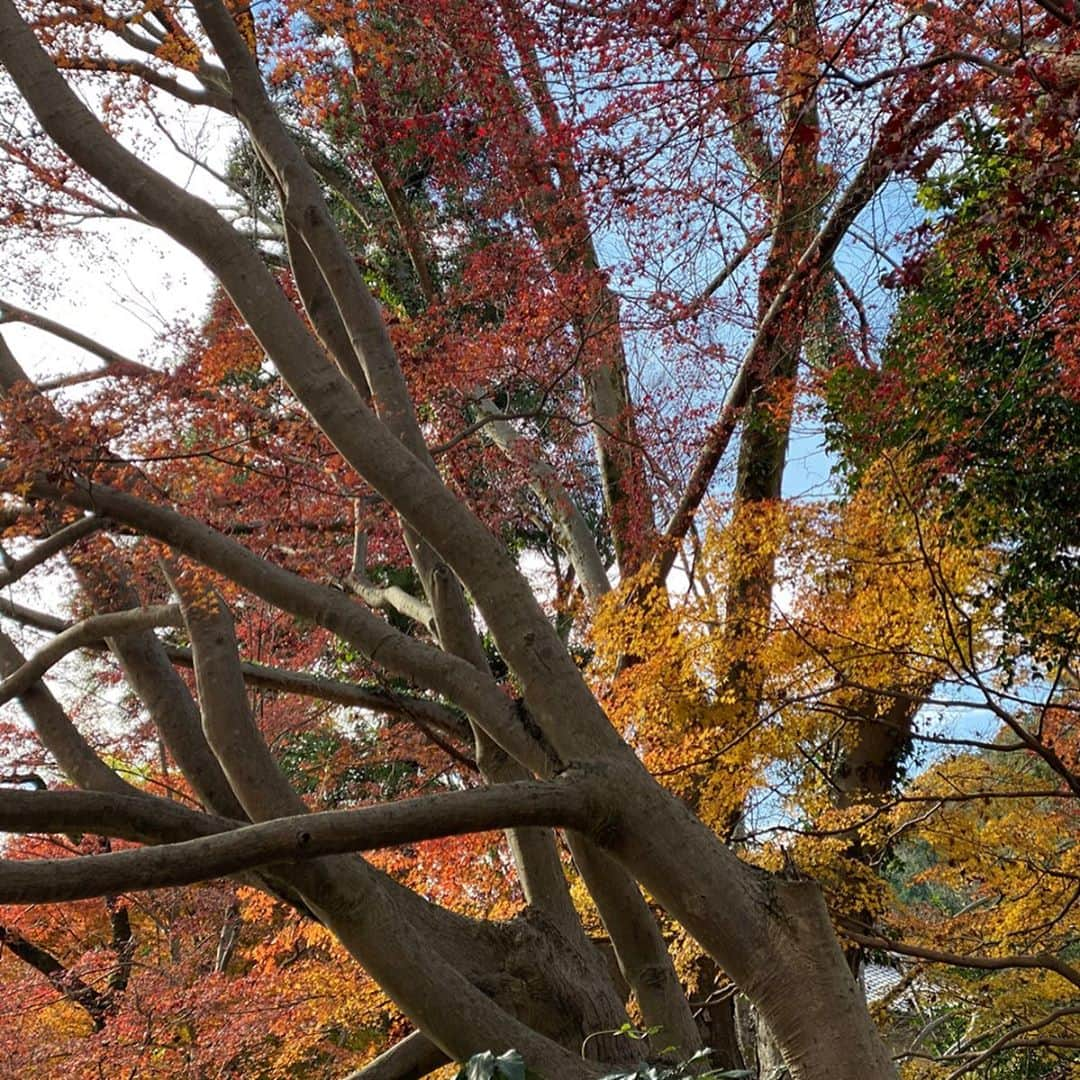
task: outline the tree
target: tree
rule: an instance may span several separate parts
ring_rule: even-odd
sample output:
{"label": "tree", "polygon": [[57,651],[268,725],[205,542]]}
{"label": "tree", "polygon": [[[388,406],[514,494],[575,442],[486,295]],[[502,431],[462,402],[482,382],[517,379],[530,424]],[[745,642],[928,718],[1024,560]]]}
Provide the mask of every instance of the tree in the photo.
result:
{"label": "tree", "polygon": [[[935,970],[931,1027],[920,1025],[909,1044],[912,1075],[1055,1075],[1075,1047],[1076,947],[1074,845],[1056,838],[1071,835],[1078,780],[1071,748],[1076,722],[1075,678],[1077,566],[1073,518],[1058,503],[1075,487],[1077,406],[1073,350],[1076,314],[1065,300],[1060,275],[1069,272],[1076,191],[1066,161],[1074,154],[1072,134],[1045,99],[1031,116],[1000,111],[991,125],[976,113],[965,121],[963,156],[924,185],[920,198],[938,217],[923,229],[916,255],[892,281],[902,292],[878,370],[844,364],[828,374],[826,409],[833,441],[853,490],[884,489],[891,515],[915,517],[918,557],[931,579],[920,591],[938,610],[937,646],[925,637],[906,663],[910,671],[930,667],[937,687],[914,698],[946,708],[948,698],[991,722],[983,738],[937,737],[951,752],[895,795],[911,808],[889,818],[891,845],[879,846],[892,887],[875,944],[888,950],[895,936],[901,955],[957,965],[954,972]],[[855,925],[855,940],[872,940]],[[872,479],[886,466],[885,485]]]}
{"label": "tree", "polygon": [[1080,417],[1074,349],[1075,318],[1060,275],[1072,264],[1076,195],[1072,136],[1051,113],[1025,132],[1007,121],[987,127],[975,115],[964,128],[966,148],[960,168],[924,185],[921,199],[942,218],[924,237],[920,251],[896,282],[904,288],[880,370],[841,365],[828,374],[832,442],[856,485],[862,469],[885,453],[910,457],[925,488],[927,503],[941,507],[974,542],[1004,551],[999,580],[988,590],[987,601],[1001,603],[1007,630],[1052,653],[1070,653],[1075,630],[1063,614],[1078,607],[1075,521],[1059,500],[1070,495],[1077,469],[1077,427]]}
{"label": "tree", "polygon": [[[779,494],[800,357],[824,366],[846,355],[842,278],[832,267],[857,217],[894,175],[928,168],[935,137],[960,108],[1005,89],[1014,43],[988,14],[985,24],[956,12],[915,30],[902,10],[829,12],[799,1],[778,13],[691,5],[645,11],[582,11],[568,5],[282,5],[258,18],[217,0],[184,5],[38,5],[25,21],[11,0],[0,0],[0,51],[13,131],[3,144],[8,227],[62,242],[70,217],[128,218],[161,232],[202,259],[224,291],[183,366],[150,375],[100,345],[104,376],[134,376],[83,400],[54,400],[0,347],[5,487],[16,533],[41,543],[8,568],[8,581],[66,550],[86,613],[72,626],[10,606],[16,617],[61,632],[29,660],[6,646],[4,698],[18,697],[58,772],[80,790],[0,793],[0,828],[15,832],[77,832],[143,845],[88,858],[5,861],[0,902],[61,902],[239,875],[325,927],[419,1029],[366,1075],[409,1075],[445,1059],[516,1050],[536,1073],[566,1079],[637,1059],[636,1044],[606,1035],[624,1028],[628,989],[659,1056],[700,1049],[700,1036],[651,904],[692,937],[755,1006],[795,1078],[887,1077],[895,1073],[845,962],[819,889],[802,875],[743,862],[645,769],[631,741],[633,722],[617,730],[581,673],[581,623],[610,588],[606,552],[641,609],[662,593],[733,435],[743,421],[735,494],[740,517],[767,513]],[[394,757],[425,795],[314,814],[293,744],[279,742],[286,710],[300,708],[307,761],[323,736],[292,697],[281,710],[252,711],[249,686],[375,710],[416,727],[444,757]],[[106,642],[160,742],[175,800],[129,782],[99,754],[40,680],[73,649]],[[528,912],[505,922],[439,905],[354,852],[505,828]],[[154,171],[119,140],[138,116],[169,126],[160,101],[240,122],[249,168],[223,178],[240,189],[238,222]],[[768,620],[776,551],[768,542],[745,549],[728,591],[725,633],[752,658]],[[587,935],[571,898],[553,830],[562,830],[583,889],[610,939],[618,979]],[[635,349],[704,376],[688,393],[631,390]],[[1046,43],[1043,81],[1069,78],[1071,22],[1052,11],[1037,24]],[[764,685],[744,658],[720,675],[747,720],[761,708]],[[557,619],[514,556],[539,549],[552,561]],[[601,261],[604,241],[627,248],[623,282]],[[635,284],[655,276],[644,304],[631,304]],[[733,339],[745,347],[735,368],[722,364]]]}

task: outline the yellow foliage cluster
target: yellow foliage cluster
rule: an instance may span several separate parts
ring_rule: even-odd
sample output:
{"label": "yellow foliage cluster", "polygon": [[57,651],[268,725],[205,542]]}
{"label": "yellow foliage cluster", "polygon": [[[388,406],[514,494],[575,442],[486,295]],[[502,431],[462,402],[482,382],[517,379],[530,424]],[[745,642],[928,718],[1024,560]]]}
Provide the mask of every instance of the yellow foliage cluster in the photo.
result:
{"label": "yellow foliage cluster", "polygon": [[[888,919],[897,936],[940,954],[1006,962],[1035,963],[1060,958],[1075,965],[1076,944],[1080,939],[1080,810],[1041,761],[1029,753],[965,753],[943,761],[920,776],[908,793],[912,800],[896,809],[893,822],[904,838],[897,857],[906,861]],[[1039,966],[1003,967],[1000,971],[935,964],[917,975],[922,984],[932,988],[932,1001],[953,1043],[966,1049],[986,1047],[1013,1028],[1036,1024],[1038,1039],[1077,1041],[1080,1025],[1067,1008],[1076,1004],[1076,987],[1058,972]],[[949,1076],[954,1064],[914,1060],[905,1067],[905,1080],[937,1080]]]}
{"label": "yellow foliage cluster", "polygon": [[[983,602],[998,556],[959,536],[955,523],[935,520],[907,500],[897,463],[892,461],[843,504],[771,504],[725,515],[717,512],[696,553],[693,579],[684,595],[649,588],[648,569],[602,602],[592,625],[593,675],[611,717],[660,780],[688,801],[718,833],[738,841],[742,856],[773,869],[809,875],[821,883],[831,910],[864,926],[886,926],[902,941],[941,953],[1003,958],[1025,953],[1058,955],[1080,938],[1080,816],[1056,778],[1034,754],[936,753],[936,763],[911,782],[892,774],[879,785],[842,782],[844,768],[868,738],[893,733],[897,760],[908,754],[916,718],[935,695],[1000,694],[1004,685],[991,670],[1003,654],[992,605]],[[970,1036],[1016,1018],[1048,1015],[1074,990],[1059,975],[1035,968],[984,971],[934,966],[932,975],[912,973],[934,1010],[963,1003]],[[681,977],[698,990],[700,952],[692,941],[677,932],[670,943]],[[905,1067],[911,1077],[944,1077],[949,1071],[915,1058]],[[1058,752],[1069,761],[1076,731],[1064,723]],[[905,867],[912,851],[925,853],[926,866]],[[1023,675],[1012,669],[1005,675],[1014,694]]]}
{"label": "yellow foliage cluster", "polygon": [[[605,703],[614,722],[640,749],[649,766],[718,828],[740,809],[773,763],[802,759],[805,750],[827,743],[834,758],[859,733],[859,722],[888,722],[899,700],[923,698],[950,667],[975,664],[985,616],[966,599],[987,566],[934,522],[919,519],[879,477],[845,505],[771,503],[747,508],[708,529],[698,555],[691,590],[679,597],[648,587],[648,570],[627,582],[601,605],[593,624],[594,674],[606,690]],[[814,819],[833,807],[832,793],[810,774],[799,792],[800,814]],[[764,604],[753,593],[758,586],[766,592]]]}

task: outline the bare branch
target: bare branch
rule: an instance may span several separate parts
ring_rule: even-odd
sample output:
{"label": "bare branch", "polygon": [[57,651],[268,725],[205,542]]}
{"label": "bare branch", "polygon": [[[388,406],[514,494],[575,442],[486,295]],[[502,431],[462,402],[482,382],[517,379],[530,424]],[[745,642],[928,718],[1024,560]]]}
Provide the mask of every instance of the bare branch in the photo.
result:
{"label": "bare branch", "polygon": [[450,1059],[420,1031],[415,1031],[358,1070],[350,1073],[342,1080],[421,1080]]}
{"label": "bare branch", "polygon": [[603,924],[611,939],[620,971],[633,992],[647,1026],[661,1029],[653,1048],[662,1054],[664,1047],[676,1045],[682,1053],[691,1054],[701,1046],[701,1037],[662,933],[635,880],[607,854],[585,837],[571,833],[568,839],[576,863],[596,904]]}
{"label": "bare branch", "polygon": [[[949,1074],[944,1080],[956,1080],[974,1070],[1002,1050],[1019,1045],[1033,1045],[1031,1041],[1018,1042],[1019,1037],[1044,1028],[1063,1018],[1080,1015],[1080,1006],[1070,1006],[1057,1009],[1034,1021],[1013,1026],[1004,1033],[987,1048],[974,1056],[962,1066]],[[1061,1042],[1050,1040],[1044,1045],[1060,1045],[1072,1047],[1080,1047],[1080,1043],[1075,1040]]]}
{"label": "bare branch", "polygon": [[[399,717],[423,725],[434,727],[465,743],[471,740],[470,728],[460,713],[431,699],[401,693],[381,687],[366,686],[313,674],[274,667],[249,661],[241,661],[241,671],[249,685],[283,693],[291,693]],[[71,622],[0,596],[0,614],[27,626],[50,633],[61,633],[72,627]],[[194,667],[191,648],[161,643],[164,653],[173,664],[188,668]],[[106,647],[101,641],[86,643],[84,648],[100,651]]]}
{"label": "bare branch", "polygon": [[367,536],[357,521],[352,570],[343,583],[347,588],[374,609],[395,611],[434,632],[435,628],[435,614],[427,603],[395,585],[379,586],[369,578],[366,568],[366,554]]}
{"label": "bare branch", "polygon": [[134,369],[123,368],[119,365],[107,365],[90,371],[82,372],[76,372],[39,381],[35,385],[39,391],[46,392],[97,381],[101,379],[119,377],[140,376],[144,373]]}
{"label": "bare branch", "polygon": [[610,590],[610,583],[594,537],[578,507],[559,479],[555,470],[538,449],[501,416],[491,399],[483,399],[478,406],[484,415],[489,435],[508,458],[524,466],[532,489],[550,516],[563,549],[567,554],[589,599],[595,602]]}
{"label": "bare branch", "polygon": [[748,256],[771,235],[771,228],[765,227],[752,232],[743,244],[708,283],[686,306],[685,315],[692,317],[698,314],[708,301],[735,273]]}
{"label": "bare branch", "polygon": [[[878,72],[866,78],[858,78],[831,64],[827,64],[828,76],[840,80],[857,90],[866,90],[883,82],[890,81],[929,71],[947,64],[965,64],[977,67],[994,75],[1007,77],[1013,74],[1010,67],[974,53],[957,50],[950,50],[935,54],[919,62],[889,68]],[[1038,4],[1042,0],[1035,0]]]}
{"label": "bare branch", "polygon": [[156,797],[126,786],[126,790],[109,792],[0,790],[0,831],[16,833],[90,833],[144,843],[177,842],[214,835],[238,827],[241,823],[203,812],[172,799]]}
{"label": "bare branch", "polygon": [[74,624],[58,616],[22,605],[6,597],[0,596],[0,614],[17,622],[22,625],[52,633],[60,633],[70,628]]}
{"label": "bare branch", "polygon": [[229,96],[205,80],[201,88],[191,87],[145,63],[133,60],[120,60],[113,58],[101,60],[85,57],[78,57],[58,62],[58,67],[64,70],[98,71],[132,76],[190,105],[208,107],[231,115],[232,110]]}
{"label": "bare branch", "polygon": [[[421,725],[435,727],[466,743],[471,739],[469,729],[461,714],[430,699],[398,693],[384,688],[365,686],[313,674],[277,668],[248,661],[241,661],[241,672],[249,685],[283,693],[290,693],[398,717]],[[165,652],[173,663],[186,667],[193,667],[192,650],[165,644]]]}
{"label": "bare branch", "polygon": [[[268,562],[201,523],[128,494],[100,485],[82,484],[67,496],[71,501],[147,533],[224,575],[281,609],[313,621],[339,635],[386,670],[432,688],[460,706],[509,753],[535,771],[548,772],[552,766],[547,753],[524,728],[513,703],[491,679],[482,679],[471,664],[402,633],[360,606],[338,590],[310,582]],[[43,487],[40,494],[53,500],[61,497],[57,490]]]}
{"label": "bare branch", "polygon": [[303,814],[307,809],[277,764],[252,718],[240,666],[232,618],[220,597],[212,587],[185,579],[174,566],[168,566],[165,571],[179,599],[191,640],[203,731],[233,791],[248,815],[254,822],[290,814]]}
{"label": "bare branch", "polygon": [[[0,299],[0,323],[20,323],[43,331],[70,343],[98,357],[115,373],[120,370],[127,374],[153,375],[159,374],[152,369],[83,334],[49,318],[26,310],[4,299]],[[39,388],[45,389],[47,385]]]}
{"label": "bare branch", "polygon": [[28,688],[44,676],[48,670],[70,653],[84,647],[87,643],[100,641],[108,637],[156,627],[183,625],[179,610],[174,604],[133,609],[92,616],[77,623],[58,635],[0,684],[0,705],[25,693]]}
{"label": "bare branch", "polygon": [[57,992],[83,1008],[91,1019],[95,1031],[100,1031],[105,1025],[106,1018],[114,1005],[109,995],[101,993],[63,965],[57,957],[28,940],[12,928],[0,925],[0,950],[6,948],[13,954],[44,976]]}
{"label": "bare branch", "polygon": [[0,589],[6,588],[35,568],[70,546],[103,527],[104,523],[92,515],[82,517],[60,529],[43,540],[30,552],[9,564],[0,574]]}
{"label": "bare branch", "polygon": [[954,953],[907,944],[888,938],[845,928],[843,933],[857,944],[931,962],[983,970],[1040,969],[1052,971],[1076,986],[1080,988],[1080,971],[1059,958],[1050,954],[991,957]]}
{"label": "bare branch", "polygon": [[[574,769],[549,782],[524,781],[477,790],[459,791],[357,809],[286,817],[174,843],[81,858],[52,860],[0,860],[0,903],[52,902],[194,883],[274,863],[302,860],[507,827],[567,826],[586,831],[594,818],[593,783],[588,774]],[[58,829],[61,817],[104,835],[131,835],[135,820],[146,821],[148,807],[116,803],[116,797],[85,793],[0,791],[0,825],[7,830]],[[75,813],[61,814],[66,799]],[[42,812],[36,813],[32,800],[42,801]],[[6,809],[21,800],[18,814]]]}

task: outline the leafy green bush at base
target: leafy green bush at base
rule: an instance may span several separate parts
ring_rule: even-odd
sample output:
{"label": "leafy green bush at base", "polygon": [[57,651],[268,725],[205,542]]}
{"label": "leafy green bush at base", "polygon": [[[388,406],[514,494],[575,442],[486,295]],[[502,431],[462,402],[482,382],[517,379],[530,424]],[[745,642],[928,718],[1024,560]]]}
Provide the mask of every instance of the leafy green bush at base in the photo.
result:
{"label": "leafy green bush at base", "polygon": [[[753,1074],[746,1070],[715,1070],[699,1071],[711,1052],[703,1049],[686,1061],[675,1065],[642,1063],[631,1071],[621,1071],[608,1074],[601,1080],[747,1080]],[[511,1050],[497,1057],[490,1051],[474,1055],[461,1068],[454,1080],[534,1080],[534,1075],[527,1070],[520,1054],[516,1051]]]}

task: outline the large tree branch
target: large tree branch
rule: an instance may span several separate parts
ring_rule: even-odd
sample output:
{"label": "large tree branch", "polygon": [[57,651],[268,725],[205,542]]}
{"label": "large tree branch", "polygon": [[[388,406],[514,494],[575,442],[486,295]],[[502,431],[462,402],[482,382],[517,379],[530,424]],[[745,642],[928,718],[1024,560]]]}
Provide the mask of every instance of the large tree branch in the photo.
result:
{"label": "large tree branch", "polygon": [[304,308],[323,347],[365,402],[371,402],[371,391],[366,374],[355,352],[349,334],[316,262],[297,229],[286,219],[285,226],[287,249],[294,280]]}
{"label": "large tree branch", "polygon": [[[404,719],[423,727],[429,726],[444,732],[467,744],[472,737],[468,723],[459,712],[434,700],[401,693],[385,688],[368,686],[308,673],[279,668],[250,661],[242,661],[241,668],[246,682],[253,687],[314,698],[345,706],[360,708]],[[57,616],[0,597],[0,614],[24,625],[51,633],[62,633],[74,624]],[[194,666],[191,648],[162,643],[163,652],[173,664],[187,668]],[[84,647],[99,651],[107,646],[96,641]]]}
{"label": "large tree branch", "polygon": [[[0,860],[0,903],[55,902],[194,883],[266,865],[419,842],[425,840],[517,826],[566,826],[587,832],[595,812],[595,786],[587,772],[573,769],[553,781],[525,781],[476,790],[459,791],[351,810],[289,816],[170,844],[78,858],[50,860]],[[86,793],[0,792],[0,820],[8,830],[58,829],[65,798],[83,813],[80,828],[105,835],[130,836],[141,807],[133,807],[110,796]],[[22,798],[21,813],[3,812],[18,797]],[[28,799],[45,800],[40,814]],[[66,823],[72,828],[74,815],[67,814]]]}
{"label": "large tree branch", "polygon": [[[274,891],[280,892],[283,882],[294,904],[296,890],[313,897],[312,905],[370,971],[390,969],[389,982],[394,983],[393,969],[401,967],[398,949],[399,931],[387,928],[381,937],[371,932],[376,909],[385,909],[396,924],[408,919],[407,933],[413,934],[419,926],[427,936],[427,944],[417,955],[433,959],[436,947],[467,978],[487,986],[495,985],[508,948],[520,948],[523,929],[510,927],[506,936],[494,932],[499,928],[474,923],[436,907],[356,858],[336,856],[328,867],[320,868],[325,859],[300,868],[281,864],[260,874],[269,878]],[[0,831],[93,832],[146,843],[175,842],[213,835],[238,827],[240,823],[208,815],[174,802],[137,793],[105,799],[82,792],[50,792],[0,791]],[[608,1018],[602,1014],[592,1028],[603,1027]],[[549,974],[558,986],[558,971]],[[566,995],[566,987],[553,992]]]}
{"label": "large tree branch", "polygon": [[431,461],[412,406],[404,377],[377,304],[330,213],[314,172],[270,101],[258,65],[227,8],[216,0],[194,0],[194,10],[229,75],[233,99],[242,122],[247,126],[260,157],[278,187],[286,224],[309,252],[363,369],[378,414],[389,430],[420,460]]}
{"label": "large tree branch", "polygon": [[449,1061],[446,1056],[422,1031],[415,1031],[358,1070],[350,1073],[342,1080],[420,1080]]}
{"label": "large tree branch", "polygon": [[[191,639],[200,710],[206,738],[246,814],[255,822],[307,814],[306,807],[273,757],[252,717],[240,664],[231,615],[212,586],[180,571],[175,564],[166,564],[166,572],[179,599]],[[326,922],[362,963],[370,963],[386,946],[373,938],[368,922],[340,900],[351,888],[371,906],[395,908],[395,919],[403,924],[409,921],[408,911],[419,906],[422,918],[430,914],[423,902],[400,889],[364,861],[339,859],[323,860],[300,875],[283,866],[277,873],[297,888],[314,909],[323,911]],[[416,932],[411,922],[405,932]]]}
{"label": "large tree branch", "polygon": [[[327,292],[335,307],[338,320],[328,310],[323,322],[331,325],[330,340],[340,341],[339,320],[364,371],[366,389],[386,430],[435,476],[435,467],[419,427],[402,371],[377,304],[333,220],[313,170],[271,104],[256,62],[226,8],[215,0],[196,0],[195,7],[201,22],[229,74],[235,102],[259,153],[279,188],[284,219],[296,241],[289,248],[297,259],[298,279],[307,279],[309,296],[324,309]],[[404,537],[427,595],[440,643],[446,651],[471,663],[481,675],[490,675],[485,656],[460,585],[424,536],[405,516]],[[311,261],[319,274],[309,271]]]}
{"label": "large tree branch", "polygon": [[4,570],[0,572],[0,589],[6,588],[49,559],[102,527],[104,522],[92,515],[87,515],[59,529],[40,542],[30,552],[8,564]]}
{"label": "large tree branch", "polygon": [[[278,185],[295,274],[317,332],[364,399],[370,401],[387,427],[434,475],[435,465],[419,429],[402,372],[377,306],[331,217],[313,170],[270,103],[256,64],[227,11],[219,4],[210,0],[196,6],[201,20],[231,76],[235,99],[261,159]],[[373,606],[392,605],[436,632],[443,650],[470,663],[481,677],[491,675],[461,586],[427,541],[405,521],[402,532],[427,596],[427,607],[404,593],[377,589],[367,581],[361,564],[351,581],[352,588]],[[357,358],[363,374],[352,372]]]}
{"label": "large tree branch", "polygon": [[61,633],[70,628],[73,624],[69,621],[49,613],[20,604],[6,597],[0,596],[0,615],[13,620],[21,625],[55,634]]}
{"label": "large tree branch", "polygon": [[[493,933],[497,928],[473,924],[431,905],[354,857],[336,856],[299,867],[277,864],[273,875],[301,893],[360,961],[420,1021],[424,1012],[409,1000],[432,978],[459,1004],[476,993],[468,984],[453,986],[463,975],[490,989],[499,986],[499,973],[508,949],[521,949],[520,934],[530,927],[510,928],[507,937]],[[127,799],[96,800],[82,793],[0,792],[0,829],[64,831],[76,828],[152,842],[210,835],[235,825],[167,802],[137,796]],[[400,953],[405,936],[413,936],[422,927],[426,944],[416,946],[421,970],[411,971]],[[584,978],[579,984],[550,991],[558,994],[589,993],[593,985]],[[601,1012],[575,1039],[610,1022],[609,1016]],[[554,968],[542,978],[558,988],[561,968]],[[524,1045],[523,1039],[536,1037],[521,1029],[508,1045]],[[481,998],[470,1006],[477,1011],[495,1008]],[[434,970],[444,968],[443,954],[454,967],[439,974]],[[553,931],[541,924],[544,941]],[[42,795],[40,799],[29,802],[27,795]],[[588,1016],[591,1000],[587,997],[585,1007]],[[575,1075],[556,1070],[555,1075]],[[491,1037],[491,1026],[483,1029]],[[512,984],[508,989],[514,1002]]]}
{"label": "large tree branch", "polygon": [[[482,971],[470,977],[476,959],[468,955],[447,957],[440,937],[422,936],[403,913],[395,897],[382,890],[371,890],[357,874],[357,862],[337,859],[330,866],[325,859],[294,866],[290,877],[305,894],[319,896],[315,908],[359,962],[420,1029],[452,1060],[464,1060],[481,1050],[517,1048],[541,1075],[568,1080],[584,1080],[599,1075],[595,1068],[580,1058],[577,1045],[568,1051],[503,1009],[490,995],[494,988]],[[498,787],[470,794],[490,795],[507,789]],[[509,1005],[515,1012],[521,1009],[520,1001]],[[526,1019],[535,1023],[527,1008]]]}
{"label": "large tree branch", "polygon": [[[125,785],[125,790],[103,791],[50,791],[0,790],[0,831],[16,833],[89,833],[143,843],[177,842],[214,835],[238,827],[243,823],[202,812],[175,800],[152,796]],[[87,857],[88,864],[100,856]]]}
{"label": "large tree branch", "polygon": [[181,625],[180,610],[174,605],[153,606],[90,616],[60,633],[3,681],[0,685],[0,705],[25,693],[28,688],[40,679],[57,663],[72,652],[108,637],[156,627]]}
{"label": "large tree branch", "polygon": [[568,838],[575,861],[596,904],[603,924],[611,939],[619,969],[633,993],[647,1027],[658,1029],[650,1040],[653,1050],[662,1055],[665,1048],[676,1047],[680,1058],[690,1057],[701,1045],[701,1036],[662,934],[634,879],[616,862],[586,837],[571,833]]}
{"label": "large tree branch", "polygon": [[547,772],[553,766],[541,746],[527,732],[512,701],[488,678],[483,677],[471,664],[398,631],[336,589],[308,581],[265,560],[199,522],[130,494],[99,485],[79,484],[66,494],[42,485],[38,493],[50,499],[66,498],[83,508],[94,508],[104,515],[154,537],[225,576],[283,610],[327,628],[354,646],[385,670],[436,690],[461,707],[511,754],[536,771]]}
{"label": "large tree branch", "polygon": [[252,718],[240,665],[232,618],[215,589],[205,582],[192,581],[172,566],[166,569],[170,582],[179,599],[192,644],[195,674],[204,733],[232,788],[248,816],[254,821],[306,813],[306,807],[279,767]]}

